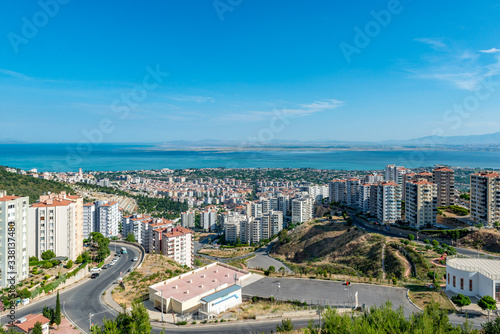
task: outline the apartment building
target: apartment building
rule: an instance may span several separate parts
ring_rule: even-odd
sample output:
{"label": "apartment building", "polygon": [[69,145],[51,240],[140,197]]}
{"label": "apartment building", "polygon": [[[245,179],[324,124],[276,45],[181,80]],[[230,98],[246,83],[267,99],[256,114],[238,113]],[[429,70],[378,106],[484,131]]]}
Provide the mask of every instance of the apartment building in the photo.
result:
{"label": "apartment building", "polygon": [[278,234],[283,228],[283,213],[279,211],[271,211],[264,215],[261,220],[261,239],[269,239],[273,236]]}
{"label": "apartment building", "polygon": [[0,191],[0,226],[3,226],[0,230],[0,286],[4,288],[14,285],[27,278],[29,269],[28,242],[29,197],[8,196],[5,191]]}
{"label": "apartment building", "polygon": [[225,217],[224,220],[223,226],[225,234],[225,238],[227,242],[231,242],[236,243],[238,238],[240,238],[240,228],[241,222],[247,219],[247,216],[234,212],[226,213],[220,215]]}
{"label": "apartment building", "polygon": [[94,203],[87,203],[83,205],[83,237],[84,239],[88,239],[91,233],[95,231],[96,221],[96,207]]}
{"label": "apartment building", "polygon": [[193,211],[188,211],[186,212],[182,212],[181,215],[181,226],[187,228],[194,228],[195,226],[195,212]]}
{"label": "apartment building", "polygon": [[347,189],[346,180],[332,180],[329,184],[329,200],[332,202],[343,203],[347,203]]}
{"label": "apartment building", "polygon": [[432,177],[433,181],[437,186],[437,203],[438,207],[449,206],[454,205],[455,189],[455,185],[454,170],[450,168],[445,167],[441,167],[433,170]]}
{"label": "apartment building", "polygon": [[263,208],[261,203],[256,202],[252,202],[251,205],[251,216],[255,218],[259,218],[262,217],[263,212]]}
{"label": "apartment building", "polygon": [[312,217],[313,209],[313,200],[309,195],[304,197],[298,198],[292,200],[292,223],[296,224],[309,221]]}
{"label": "apartment building", "polygon": [[28,231],[28,256],[35,256],[40,259],[42,253],[48,250],[54,251],[57,256],[63,256],[74,261],[83,251],[83,199],[77,196],[69,196],[63,191],[62,193],[45,195],[41,196],[38,201],[29,208]]}
{"label": "apartment building", "polygon": [[384,177],[382,175],[374,174],[369,174],[365,176],[362,181],[362,184],[372,184],[384,181]]}
{"label": "apartment building", "polygon": [[162,254],[167,256],[173,259],[181,265],[185,265],[191,268],[193,267],[193,258],[194,247],[193,238],[194,232],[188,229],[181,226],[177,226],[162,233],[161,244],[161,250]]}
{"label": "apartment building", "polygon": [[352,208],[356,208],[358,205],[358,201],[359,193],[361,182],[359,179],[355,178],[351,178],[346,181],[346,194],[347,192],[346,200],[347,206]]}
{"label": "apartment building", "polygon": [[329,197],[329,186],[317,185],[309,185],[306,190],[311,197],[312,197],[315,202],[322,202],[323,199]]}
{"label": "apartment building", "polygon": [[204,230],[208,230],[213,231],[217,228],[217,213],[215,209],[206,209],[200,213],[200,222],[201,226]]}
{"label": "apartment building", "polygon": [[358,195],[357,206],[360,211],[365,214],[369,212],[370,210],[370,205],[371,187],[372,189],[371,184],[364,183],[366,184],[360,184]]}
{"label": "apartment building", "polygon": [[118,206],[118,202],[102,201],[95,202],[96,206],[96,231],[101,233],[104,237],[109,238],[109,237],[118,236],[119,231],[119,227],[121,220],[121,213]]}
{"label": "apartment building", "polygon": [[435,226],[437,217],[437,185],[424,179],[420,179],[407,182],[406,186],[405,219],[411,226],[419,229],[424,227]]}
{"label": "apartment building", "polygon": [[377,217],[378,221],[382,224],[395,223],[396,221],[401,219],[401,186],[396,183],[392,181],[388,181],[377,184]]}
{"label": "apartment building", "polygon": [[500,174],[497,172],[481,172],[470,175],[470,180],[471,198],[470,202],[471,208],[471,219],[479,224],[490,225],[500,220]]}

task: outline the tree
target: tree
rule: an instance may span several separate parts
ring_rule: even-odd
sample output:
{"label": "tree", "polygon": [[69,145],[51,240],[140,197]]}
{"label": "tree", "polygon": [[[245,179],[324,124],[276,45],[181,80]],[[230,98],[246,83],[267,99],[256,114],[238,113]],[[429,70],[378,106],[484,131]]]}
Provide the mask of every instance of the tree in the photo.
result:
{"label": "tree", "polygon": [[408,240],[413,241],[415,238],[413,234],[409,234],[408,236]]}
{"label": "tree", "polygon": [[76,260],[75,262],[78,264],[81,264],[83,262],[83,258],[82,255],[79,255]]}
{"label": "tree", "polygon": [[280,266],[279,271],[282,275],[283,277],[285,275],[286,271],[287,270],[283,267],[281,267]]}
{"label": "tree", "polygon": [[48,251],[44,251],[41,256],[43,260],[49,260],[57,256],[56,255],[53,250],[46,250]]}
{"label": "tree", "polygon": [[497,317],[494,321],[488,322],[484,324],[481,325],[485,334],[496,334],[500,333],[500,317]]}
{"label": "tree", "polygon": [[41,322],[37,321],[34,326],[31,332],[31,334],[43,334],[43,331]]}
{"label": "tree", "polygon": [[471,304],[471,301],[469,297],[462,294],[460,294],[453,296],[451,299],[453,303],[462,309],[465,306],[467,306]]}
{"label": "tree", "polygon": [[66,265],[66,268],[69,269],[73,266],[73,261],[71,260],[69,260]]}
{"label": "tree", "polygon": [[133,233],[128,233],[127,238],[126,236],[126,241],[131,242],[136,242],[136,241],[135,237]]}
{"label": "tree", "polygon": [[57,293],[56,303],[56,307],[54,317],[54,323],[58,325],[58,327],[61,323],[61,307],[60,303],[59,290]]}
{"label": "tree", "polygon": [[292,321],[291,323],[291,319],[286,319],[282,320],[282,325],[276,325],[276,328],[277,332],[281,333],[286,332],[290,332],[294,330],[294,327]]}
{"label": "tree", "polygon": [[44,314],[42,315],[48,319],[49,319],[51,325],[54,324],[54,320],[55,312],[53,308],[50,308],[46,306],[44,306],[42,314]]}
{"label": "tree", "polygon": [[488,321],[490,321],[490,314],[491,310],[495,310],[496,308],[496,303],[495,299],[488,295],[484,295],[486,296],[481,297],[477,304],[482,310],[487,310],[488,312]]}
{"label": "tree", "polygon": [[432,240],[432,245],[435,246],[439,246],[440,243],[436,240]]}
{"label": "tree", "polygon": [[270,273],[274,273],[276,270],[277,269],[273,266],[270,266],[268,269]]}
{"label": "tree", "polygon": [[123,333],[132,334],[142,334],[151,333],[152,327],[149,321],[149,315],[147,310],[142,303],[134,303],[132,305],[132,309],[129,314],[126,311],[120,312],[114,321],[105,319],[103,326],[94,325],[91,330],[91,334],[119,334]]}
{"label": "tree", "polygon": [[88,252],[84,252],[82,255],[82,258],[83,262],[87,263],[90,262],[91,258],[89,253]]}
{"label": "tree", "polygon": [[198,267],[201,267],[203,264],[201,260],[196,258],[194,261],[194,265]]}

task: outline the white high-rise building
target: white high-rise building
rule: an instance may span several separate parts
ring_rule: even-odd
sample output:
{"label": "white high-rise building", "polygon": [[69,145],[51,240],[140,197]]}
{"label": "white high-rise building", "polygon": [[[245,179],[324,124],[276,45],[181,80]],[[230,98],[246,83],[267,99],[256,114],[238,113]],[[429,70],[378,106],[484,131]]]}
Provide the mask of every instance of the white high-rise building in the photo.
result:
{"label": "white high-rise building", "polygon": [[358,195],[359,193],[358,200],[358,208],[365,214],[369,212],[370,210],[370,204],[371,188],[371,184],[368,184],[364,183],[366,184],[361,184],[359,190]]}
{"label": "white high-rise building", "polygon": [[216,229],[217,225],[217,214],[216,210],[212,209],[206,209],[200,213],[200,222],[201,226],[204,230],[208,230],[213,231]]}
{"label": "white high-rise building", "polygon": [[377,189],[377,218],[381,224],[394,223],[401,218],[401,187],[396,183],[392,181],[387,181],[378,184]]}
{"label": "white high-rise building", "polygon": [[181,226],[187,228],[194,228],[195,226],[195,212],[193,211],[188,211],[186,212],[182,212],[181,215]]}
{"label": "white high-rise building", "polygon": [[332,202],[343,203],[343,204],[347,203],[347,191],[346,180],[332,180],[329,184],[329,198],[330,202]]}
{"label": "white high-rise building", "polygon": [[271,211],[267,214],[263,215],[262,219],[261,228],[261,239],[269,239],[273,236],[278,234],[283,228],[283,213],[279,211]]}
{"label": "white high-rise building", "polygon": [[119,232],[119,227],[121,220],[121,214],[117,202],[101,201],[95,202],[96,208],[95,231],[101,233],[104,237],[108,238],[113,236],[117,236]]}
{"label": "white high-rise building", "polygon": [[262,217],[263,211],[262,204],[260,203],[252,202],[251,205],[251,216],[255,218],[258,218]]}
{"label": "white high-rise building", "polygon": [[500,174],[497,172],[482,172],[480,173],[472,174],[470,177],[471,200],[470,198],[471,210],[471,219],[479,224],[490,225],[500,220]]}
{"label": "white high-rise building", "polygon": [[353,178],[347,180],[346,185],[347,198],[346,196],[347,204],[347,206],[353,208],[357,208],[358,204],[359,191],[361,183],[359,179]]}
{"label": "white high-rise building", "polygon": [[438,207],[446,206],[450,206],[454,204],[455,191],[454,170],[446,167],[441,167],[433,170],[433,182],[437,185],[438,199]]}
{"label": "white high-rise building", "polygon": [[419,228],[436,225],[437,213],[437,185],[426,180],[414,180],[406,183],[405,219],[412,227]]}
{"label": "white high-rise building", "polygon": [[58,256],[62,256],[74,261],[83,251],[83,199],[77,196],[67,196],[64,191],[60,194],[51,194],[41,196],[37,203],[33,204],[29,210],[28,235],[29,244],[28,249],[28,256],[35,256],[40,259],[43,252],[51,249]]}
{"label": "white high-rise building", "polygon": [[96,224],[95,219],[96,221],[96,207],[94,203],[87,203],[83,205],[83,239],[88,239],[91,233],[94,232]]}
{"label": "white high-rise building", "polygon": [[1,225],[0,234],[0,284],[3,289],[14,285],[27,278],[29,269],[28,244],[28,233],[29,197],[7,196],[6,191],[0,191],[0,227]]}
{"label": "white high-rise building", "polygon": [[312,185],[307,187],[307,191],[310,196],[312,197],[315,202],[322,202],[323,198],[325,198],[329,197],[329,188],[328,186],[320,185]]}
{"label": "white high-rise building", "polygon": [[260,202],[262,209],[262,213],[263,215],[268,213],[271,209],[271,203],[270,199],[266,198],[262,199],[261,198]]}
{"label": "white high-rise building", "polygon": [[296,224],[309,221],[312,217],[313,207],[313,201],[311,197],[307,196],[306,197],[298,198],[292,200],[292,223]]}
{"label": "white high-rise building", "polygon": [[384,177],[382,175],[374,174],[369,174],[365,176],[362,183],[367,184],[372,184],[377,183],[383,181],[384,181]]}
{"label": "white high-rise building", "polygon": [[290,214],[290,200],[288,196],[278,196],[278,209],[276,210],[283,212],[283,216],[289,216]]}

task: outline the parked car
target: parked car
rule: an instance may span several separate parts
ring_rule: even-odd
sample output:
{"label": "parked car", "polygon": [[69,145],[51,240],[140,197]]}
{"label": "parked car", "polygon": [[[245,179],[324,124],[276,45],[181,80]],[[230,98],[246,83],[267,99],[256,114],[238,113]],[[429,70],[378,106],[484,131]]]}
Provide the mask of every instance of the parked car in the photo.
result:
{"label": "parked car", "polygon": [[90,269],[90,272],[96,273],[101,271],[101,268],[95,267],[94,267]]}
{"label": "parked car", "polygon": [[94,279],[98,277],[99,275],[99,273],[94,273],[91,275],[91,279]]}

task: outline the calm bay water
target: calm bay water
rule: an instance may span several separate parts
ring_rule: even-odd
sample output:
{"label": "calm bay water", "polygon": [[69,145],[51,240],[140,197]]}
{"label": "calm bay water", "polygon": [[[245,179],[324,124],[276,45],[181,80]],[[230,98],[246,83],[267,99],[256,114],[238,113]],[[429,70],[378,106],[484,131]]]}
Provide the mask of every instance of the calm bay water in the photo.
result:
{"label": "calm bay water", "polygon": [[433,151],[425,150],[383,151],[332,151],[310,150],[242,152],[180,151],[161,151],[151,150],[152,145],[131,145],[105,144],[79,147],[75,144],[0,144],[0,165],[8,166],[28,170],[36,167],[39,171],[77,171],[80,167],[84,170],[110,171],[169,168],[173,169],[214,167],[243,168],[267,167],[272,168],[284,167],[297,168],[307,167],[325,169],[364,170],[382,169],[388,164],[393,163],[411,168],[441,164],[463,167],[500,168],[500,153],[483,151]]}

